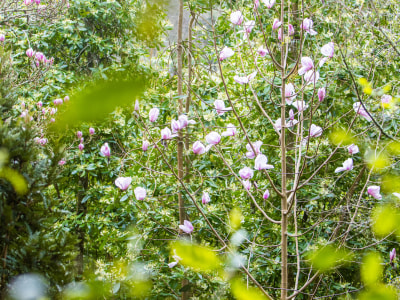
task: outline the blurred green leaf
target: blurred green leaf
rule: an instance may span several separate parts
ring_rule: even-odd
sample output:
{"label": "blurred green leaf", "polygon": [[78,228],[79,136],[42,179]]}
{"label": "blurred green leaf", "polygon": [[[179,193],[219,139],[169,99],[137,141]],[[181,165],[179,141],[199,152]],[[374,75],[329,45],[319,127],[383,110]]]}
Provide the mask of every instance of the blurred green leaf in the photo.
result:
{"label": "blurred green leaf", "polygon": [[382,206],[376,207],[372,213],[373,229],[376,235],[381,236],[385,236],[395,231],[398,231],[400,223],[400,215],[398,210],[391,205]]}
{"label": "blurred green leaf", "polygon": [[210,272],[218,270],[221,266],[222,263],[220,259],[216,254],[216,253],[209,248],[188,243],[184,241],[176,241],[171,244],[171,251],[172,255],[176,255],[183,259],[179,262],[184,265],[192,268],[195,270],[205,272]]}
{"label": "blurred green leaf", "polygon": [[237,300],[261,300],[268,299],[260,290],[254,287],[251,287],[247,288],[246,284],[242,283],[240,279],[236,278],[230,281],[232,293]]}
{"label": "blurred green leaf", "polygon": [[64,130],[66,126],[75,126],[82,122],[93,122],[102,120],[118,106],[125,106],[134,103],[136,98],[144,91],[145,83],[143,79],[137,78],[125,79],[124,77],[129,76],[125,73],[120,72],[109,76],[110,80],[97,80],[81,89],[70,97],[70,101],[65,105],[66,109],[61,114],[54,124],[52,128],[58,130]]}
{"label": "blurred green leaf", "polygon": [[371,252],[366,255],[363,260],[363,263],[361,267],[361,275],[362,281],[366,284],[364,285],[370,286],[374,285],[380,282],[381,280],[383,270],[381,257],[376,253]]}
{"label": "blurred green leaf", "polygon": [[14,189],[17,194],[21,195],[25,195],[28,191],[28,185],[26,179],[18,172],[17,171],[7,167],[5,167],[0,169],[0,178],[2,178],[10,182]]}
{"label": "blurred green leaf", "polygon": [[315,251],[308,253],[308,257],[315,268],[322,272],[328,271],[347,260],[351,259],[351,254],[347,251],[343,249],[339,249],[332,245],[328,245],[322,247]]}

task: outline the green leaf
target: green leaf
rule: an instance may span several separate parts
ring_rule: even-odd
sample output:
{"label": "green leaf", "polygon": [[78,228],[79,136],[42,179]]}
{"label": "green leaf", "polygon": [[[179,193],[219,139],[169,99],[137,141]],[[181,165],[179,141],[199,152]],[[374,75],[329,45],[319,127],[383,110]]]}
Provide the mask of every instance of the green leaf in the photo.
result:
{"label": "green leaf", "polygon": [[370,286],[375,285],[381,281],[383,271],[381,256],[376,253],[371,252],[364,257],[362,266],[361,267],[361,276],[362,280],[365,284],[366,285]]}
{"label": "green leaf", "polygon": [[247,288],[246,284],[242,283],[240,279],[236,278],[230,281],[232,293],[237,300],[261,300],[268,299],[260,290],[254,287],[251,287]]}
{"label": "green leaf", "polygon": [[218,270],[221,266],[221,261],[214,251],[209,248],[188,243],[184,241],[176,241],[171,244],[171,255],[178,255],[181,259],[180,264],[193,268],[195,270],[205,272],[210,272]]}
{"label": "green leaf", "polygon": [[6,167],[0,169],[0,178],[2,178],[10,182],[14,189],[17,194],[21,195],[25,195],[28,191],[28,187],[26,179],[18,172],[16,170]]}
{"label": "green leaf", "polygon": [[99,79],[71,95],[70,100],[65,106],[66,110],[62,112],[59,119],[53,124],[52,129],[59,130],[64,130],[66,126],[75,126],[83,122],[93,122],[102,120],[118,106],[125,106],[134,103],[134,100],[143,92],[145,85],[143,79],[136,78],[126,79],[127,73],[110,75],[110,80]]}
{"label": "green leaf", "polygon": [[328,245],[322,247],[315,251],[309,252],[307,255],[313,266],[320,271],[325,272],[330,270],[335,267],[339,264],[342,264],[344,260],[348,260],[351,258],[351,254],[343,249],[339,249],[332,245]]}

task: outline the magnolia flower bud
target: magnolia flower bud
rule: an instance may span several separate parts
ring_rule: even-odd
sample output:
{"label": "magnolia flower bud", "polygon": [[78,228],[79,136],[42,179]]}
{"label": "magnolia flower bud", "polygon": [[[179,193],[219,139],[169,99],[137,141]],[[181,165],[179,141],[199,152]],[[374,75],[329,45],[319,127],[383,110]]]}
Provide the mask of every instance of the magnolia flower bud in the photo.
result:
{"label": "magnolia flower bud", "polygon": [[221,136],[216,132],[212,132],[210,133],[206,136],[206,140],[209,144],[213,145],[217,145],[221,140]]}
{"label": "magnolia flower bud", "polygon": [[143,151],[147,151],[148,147],[150,143],[147,141],[143,141],[142,145],[142,149]]}
{"label": "magnolia flower bud", "polygon": [[150,122],[155,122],[157,119],[159,115],[159,109],[157,108],[152,108],[149,113],[149,118]]}
{"label": "magnolia flower bud", "polygon": [[33,57],[34,53],[33,49],[31,48],[30,48],[26,51],[26,55],[30,58]]}
{"label": "magnolia flower bud", "polygon": [[118,177],[115,181],[115,185],[119,188],[124,191],[124,190],[128,189],[129,185],[131,184],[132,178],[130,177]]}
{"label": "magnolia flower bud", "polygon": [[203,192],[202,199],[202,203],[204,204],[208,204],[211,200],[209,194],[207,192]]}
{"label": "magnolia flower bud", "polygon": [[82,132],[81,131],[77,131],[77,137],[80,138],[82,137]]}
{"label": "magnolia flower bud", "polygon": [[253,171],[252,169],[248,167],[243,167],[245,168],[242,168],[239,172],[240,177],[243,179],[248,179],[253,177]]}
{"label": "magnolia flower bud", "polygon": [[145,189],[141,187],[137,187],[134,189],[134,193],[137,200],[144,200],[146,196],[146,189]]}
{"label": "magnolia flower bud", "polygon": [[100,150],[101,154],[102,155],[106,157],[110,157],[111,153],[110,147],[109,147],[108,143],[105,143],[101,148]]}
{"label": "magnolia flower bud", "polygon": [[83,151],[84,147],[84,146],[81,142],[78,147],[80,151]]}
{"label": "magnolia flower bud", "polygon": [[89,129],[89,134],[91,135],[95,134],[95,129],[91,127]]}

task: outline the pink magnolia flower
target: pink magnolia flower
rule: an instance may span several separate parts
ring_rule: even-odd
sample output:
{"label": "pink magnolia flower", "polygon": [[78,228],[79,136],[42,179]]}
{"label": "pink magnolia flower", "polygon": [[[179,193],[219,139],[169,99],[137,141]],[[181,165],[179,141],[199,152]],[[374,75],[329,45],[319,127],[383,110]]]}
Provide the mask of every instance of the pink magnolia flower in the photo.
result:
{"label": "pink magnolia flower", "polygon": [[248,34],[250,34],[255,25],[255,21],[254,20],[250,20],[250,21],[245,22],[243,26],[244,26],[245,32]]}
{"label": "pink magnolia flower", "polygon": [[361,103],[362,102],[357,102],[353,104],[353,108],[355,112],[363,117],[368,121],[372,121],[372,120],[368,113],[364,108]]}
{"label": "pink magnolia flower", "polygon": [[302,57],[301,60],[302,67],[298,70],[298,74],[301,75],[305,74],[308,71],[313,69],[314,67],[314,65],[312,59],[308,57]]}
{"label": "pink magnolia flower", "polygon": [[84,144],[80,143],[78,146],[79,150],[82,151],[83,151],[84,147]]}
{"label": "pink magnolia flower", "polygon": [[197,141],[193,144],[192,149],[195,154],[204,154],[206,151],[206,147],[199,141]]}
{"label": "pink magnolia flower", "polygon": [[278,33],[278,40],[282,40],[283,29],[281,28],[279,28]]}
{"label": "pink magnolia flower", "polygon": [[260,149],[263,143],[262,141],[257,141],[254,143],[252,143],[253,147],[256,152],[257,153],[254,153],[252,148],[250,144],[247,144],[246,147],[247,151],[246,156],[247,158],[252,159],[256,157],[256,155],[260,154],[261,153]]}
{"label": "pink magnolia flower", "polygon": [[132,178],[130,177],[118,177],[115,181],[115,185],[122,190],[127,190],[132,181]]}
{"label": "pink magnolia flower", "polygon": [[292,105],[299,111],[297,112],[301,112],[307,109],[308,107],[309,106],[305,103],[306,102],[301,100],[297,100],[292,103]]}
{"label": "pink magnolia flower", "polygon": [[67,161],[61,160],[58,162],[58,165],[63,166],[66,162]]}
{"label": "pink magnolia flower", "polygon": [[294,28],[292,24],[288,24],[288,30],[289,36],[294,35]]}
{"label": "pink magnolia flower", "polygon": [[180,124],[179,122],[175,120],[171,120],[171,124],[172,132],[174,133],[178,132],[181,128]]}
{"label": "pink magnolia flower", "polygon": [[290,120],[294,120],[294,113],[293,109],[290,109],[289,112],[289,118]]}
{"label": "pink magnolia flower", "polygon": [[331,58],[333,57],[334,53],[334,43],[332,42],[327,43],[329,44],[324,45],[321,49],[321,53],[325,56]]}
{"label": "pink magnolia flower", "polygon": [[322,67],[326,62],[329,58],[327,57],[322,58],[319,62],[319,67]]}
{"label": "pink magnolia flower", "polygon": [[80,139],[82,136],[83,135],[81,131],[77,131],[77,137]]}
{"label": "pink magnolia flower", "polygon": [[53,119],[52,117],[50,120],[51,123],[54,123],[55,121],[54,117]]}
{"label": "pink magnolia flower", "polygon": [[43,62],[44,62],[45,56],[42,52],[36,52],[35,57],[38,61]]}
{"label": "pink magnolia flower", "polygon": [[224,136],[235,136],[236,132],[236,127],[232,124],[228,124],[227,126],[227,130],[220,135]]}
{"label": "pink magnolia flower", "polygon": [[0,42],[4,42],[5,40],[5,35],[4,34],[0,34]]}
{"label": "pink magnolia flower", "polygon": [[351,145],[347,147],[349,154],[355,154],[359,152],[359,149],[357,145],[353,144],[351,144]]}
{"label": "pink magnolia flower", "polygon": [[251,182],[248,180],[242,180],[242,183],[245,188],[245,189],[249,191],[251,188]]}
{"label": "pink magnolia flower", "polygon": [[193,232],[194,228],[191,222],[187,220],[184,220],[184,224],[183,225],[179,225],[179,228],[184,232],[188,234],[191,234]]}
{"label": "pink magnolia flower", "polygon": [[381,187],[373,185],[375,186],[369,186],[367,189],[367,193],[371,195],[373,197],[378,200],[381,200],[382,199],[382,195],[380,193],[380,188]]}
{"label": "pink magnolia flower", "polygon": [[34,1],[32,0],[24,0],[24,4],[28,6],[29,5]]}
{"label": "pink magnolia flower", "polygon": [[202,203],[204,204],[208,204],[211,200],[209,194],[207,192],[203,192],[202,199]]}
{"label": "pink magnolia flower", "polygon": [[318,97],[320,102],[322,102],[326,96],[326,90],[324,86],[323,88],[319,88],[318,93]]}
{"label": "pink magnolia flower", "polygon": [[139,101],[137,100],[136,99],[134,109],[135,111],[139,111]]}
{"label": "pink magnolia flower", "polygon": [[182,129],[186,127],[190,124],[195,124],[197,123],[193,120],[189,120],[187,116],[188,115],[183,114],[179,116],[178,119],[180,126],[181,130]]}
{"label": "pink magnolia flower", "polygon": [[39,140],[38,138],[38,143],[43,146],[46,144],[47,144],[48,140],[47,138],[40,138]]}
{"label": "pink magnolia flower", "polygon": [[80,140],[81,144],[82,143],[84,142],[84,138],[82,137]]}
{"label": "pink magnolia flower", "polygon": [[263,199],[268,199],[270,195],[270,193],[268,189],[264,192],[263,197]]}
{"label": "pink magnolia flower", "polygon": [[111,153],[110,147],[109,147],[108,143],[104,143],[104,144],[101,148],[100,150],[101,154],[102,155],[106,157],[110,157]]}
{"label": "pink magnolia flower", "polygon": [[290,105],[292,104],[292,102],[296,97],[295,89],[293,84],[291,83],[287,84],[285,84],[285,93],[286,103]]}
{"label": "pink magnolia flower", "polygon": [[304,76],[304,81],[305,79],[306,84],[313,84],[317,82],[320,76],[318,71],[310,70],[306,72]]}
{"label": "pink magnolia flower", "polygon": [[232,12],[230,16],[230,21],[235,25],[241,25],[244,19],[244,18],[241,12],[239,11],[234,11],[236,12]]}
{"label": "pink magnolia flower", "polygon": [[230,107],[225,107],[225,104],[223,100],[215,100],[214,102],[214,106],[217,112],[217,114],[221,116],[222,115],[227,111],[229,111],[233,109]]}
{"label": "pink magnolia flower", "polygon": [[272,29],[275,30],[279,28],[281,26],[282,22],[278,19],[275,18],[273,22]]}
{"label": "pink magnolia flower", "polygon": [[267,8],[271,9],[274,5],[276,1],[274,0],[261,0]]}
{"label": "pink magnolia flower", "polygon": [[150,143],[148,141],[144,140],[142,144],[142,149],[143,151],[147,151]]}
{"label": "pink magnolia flower", "polygon": [[170,263],[168,263],[168,267],[171,268],[175,267],[179,262],[178,261],[174,261]]}
{"label": "pink magnolia flower", "polygon": [[50,115],[54,115],[57,111],[57,109],[55,108],[51,108],[50,111]]}
{"label": "pink magnolia flower", "polygon": [[396,251],[394,247],[391,252],[390,250],[390,256],[389,254],[390,258],[390,263],[393,264],[393,262],[396,256]]}
{"label": "pink magnolia flower", "polygon": [[253,173],[254,174],[252,169],[248,167],[245,167],[240,170],[239,171],[239,176],[243,179],[248,179],[253,177]]}
{"label": "pink magnolia flower", "polygon": [[26,55],[30,58],[33,57],[34,53],[33,49],[31,48],[30,48],[26,51]]}
{"label": "pink magnolia flower", "polygon": [[171,130],[167,127],[161,130],[161,139],[164,140],[168,140],[172,138],[177,136],[176,134],[172,134]]}
{"label": "pink magnolia flower", "polygon": [[42,108],[43,104],[43,103],[44,102],[41,101],[37,102],[37,104],[38,108]]}
{"label": "pink magnolia flower", "polygon": [[56,99],[53,101],[54,105],[59,105],[63,104],[63,100],[59,98],[57,99]]}
{"label": "pink magnolia flower", "polygon": [[266,49],[261,46],[257,49],[257,52],[260,57],[264,57],[269,53],[267,49]]}
{"label": "pink magnolia flower", "polygon": [[89,133],[90,135],[94,135],[95,133],[95,129],[91,127],[89,129]]}
{"label": "pink magnolia flower", "polygon": [[312,29],[313,27],[313,21],[311,19],[307,18],[305,18],[302,23],[301,26],[301,27],[305,32],[310,34],[311,35],[315,35],[318,33]]}
{"label": "pink magnolia flower", "polygon": [[40,4],[41,0],[35,0],[35,2],[38,6]]}
{"label": "pink magnolia flower", "polygon": [[134,193],[137,200],[144,200],[146,197],[146,193],[147,195],[146,189],[145,189],[142,187],[137,187],[134,189]]}
{"label": "pink magnolia flower", "polygon": [[212,145],[217,145],[221,140],[221,136],[216,132],[213,132],[209,133],[206,137],[207,144],[208,143]]}
{"label": "pink magnolia flower", "polygon": [[254,9],[258,9],[259,5],[259,0],[254,0]]}
{"label": "pink magnolia flower", "polygon": [[64,98],[64,102],[68,102],[70,100],[69,96],[65,96]]}
{"label": "pink magnolia flower", "polygon": [[278,118],[275,122],[274,125],[275,127],[279,132],[282,128],[282,119],[280,118]]}
{"label": "pink magnolia flower", "polygon": [[318,137],[322,135],[323,129],[320,127],[316,125],[312,124],[310,128],[310,137]]}
{"label": "pink magnolia flower", "polygon": [[258,154],[255,160],[255,169],[257,170],[270,169],[274,168],[274,166],[269,164],[267,164],[268,160],[266,156],[263,154]]}
{"label": "pink magnolia flower", "polygon": [[149,113],[149,118],[150,122],[155,122],[157,119],[159,115],[159,109],[157,108],[152,108]]}
{"label": "pink magnolia flower", "polygon": [[353,162],[352,158],[351,158],[347,159],[347,160],[343,162],[343,166],[341,167],[339,167],[335,169],[335,173],[338,173],[344,171],[348,171],[353,169]]}
{"label": "pink magnolia flower", "polygon": [[231,49],[225,46],[221,51],[220,53],[219,60],[222,61],[234,55],[235,52]]}
{"label": "pink magnolia flower", "polygon": [[257,71],[254,72],[246,76],[241,76],[235,75],[234,77],[234,81],[235,81],[240,84],[246,84],[250,82],[255,77],[257,73]]}

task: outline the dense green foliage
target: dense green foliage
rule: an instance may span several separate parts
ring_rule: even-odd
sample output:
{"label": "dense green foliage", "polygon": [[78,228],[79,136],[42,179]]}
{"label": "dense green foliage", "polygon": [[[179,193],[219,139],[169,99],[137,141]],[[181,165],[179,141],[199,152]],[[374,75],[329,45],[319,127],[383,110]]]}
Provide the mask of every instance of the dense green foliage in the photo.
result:
{"label": "dense green foliage", "polygon": [[[289,296],[307,284],[296,299],[316,297],[373,299],[374,293],[380,293],[380,299],[395,299],[395,293],[388,286],[398,287],[397,260],[389,261],[389,250],[398,247],[398,199],[392,192],[400,193],[398,74],[400,54],[397,45],[400,30],[396,27],[400,6],[396,1],[311,1],[304,3],[293,0],[285,11],[285,21],[294,24],[295,34],[279,42],[272,26],[274,18],[279,18],[279,4],[268,10],[263,2],[256,11],[252,1],[218,3],[198,1],[185,2],[185,7],[191,12],[192,40],[183,42],[183,94],[179,95],[178,49],[165,47],[162,42],[167,24],[164,14],[166,3],[127,0],[116,1],[69,0],[45,2],[49,6],[54,5],[54,14],[40,18],[35,8],[23,15],[3,13],[5,41],[0,43],[0,216],[1,294],[5,297],[13,277],[26,273],[40,273],[49,285],[48,298],[129,299],[142,296],[150,299],[190,297],[201,299],[265,299],[256,282],[275,300],[281,295],[282,223],[282,178],[286,177],[290,200],[287,231],[288,283]],[[287,172],[282,172],[282,131],[274,129],[280,116],[282,82],[295,84],[298,100],[306,100],[309,110],[295,112],[299,125],[286,129]],[[245,165],[254,169],[254,161],[246,157],[248,142],[263,141],[262,149],[273,169],[254,172],[249,189],[244,188],[238,174]],[[222,137],[221,142],[202,155],[194,154],[192,146],[197,141],[203,142],[211,131],[224,132],[229,124],[236,125],[237,135]],[[301,46],[302,55],[312,58],[320,76],[318,83],[303,86],[304,77],[297,75],[297,55]],[[257,55],[257,47],[268,44],[271,54],[280,62],[281,51],[287,51],[287,69],[295,68],[295,72],[284,80],[271,58]],[[179,131],[177,138],[160,140],[160,133],[183,113],[196,122]],[[255,28],[247,37],[239,27],[231,25],[230,14],[240,9],[247,20],[256,20]],[[180,229],[179,194],[185,201],[183,220],[190,220],[194,227],[193,234],[184,234]],[[334,41],[336,54],[320,67],[321,46]],[[370,122],[354,113],[353,103],[363,100],[374,121]],[[313,19],[317,35],[299,35],[301,22],[305,17]],[[25,54],[29,47],[55,62],[41,63]],[[213,102],[218,99],[235,109],[218,116]],[[258,73],[250,84],[237,84],[233,76],[246,76],[254,71]],[[218,55],[225,46],[235,49],[235,55],[219,63]],[[350,156],[355,168],[341,174],[334,172]],[[380,185],[383,199],[379,200],[366,193],[370,185]],[[323,135],[308,138],[311,123],[323,127]],[[115,182],[118,177],[130,177],[132,181],[127,189],[117,187]],[[157,106],[161,113],[155,122],[149,121],[149,111]],[[147,193],[145,200],[137,200],[136,187],[143,187]],[[357,143],[361,153],[351,155],[346,147]],[[388,107],[381,104],[383,94],[394,96]],[[178,180],[178,163],[183,156],[184,176]],[[327,91],[326,99],[319,101],[317,91],[324,86]],[[211,203],[202,203],[203,192],[210,194]],[[109,144],[111,155],[105,155],[101,147]],[[179,142],[185,146],[181,158],[177,151]],[[147,151],[142,150],[143,141],[150,142]],[[186,110],[179,107],[179,102],[187,102]],[[52,101],[63,98],[61,106]],[[271,196],[262,198],[267,188]],[[187,238],[191,243],[175,242]]]}

